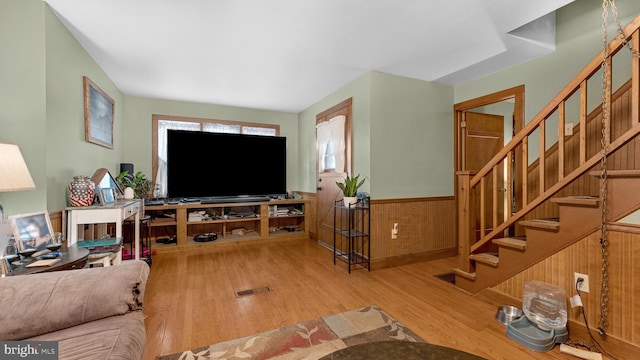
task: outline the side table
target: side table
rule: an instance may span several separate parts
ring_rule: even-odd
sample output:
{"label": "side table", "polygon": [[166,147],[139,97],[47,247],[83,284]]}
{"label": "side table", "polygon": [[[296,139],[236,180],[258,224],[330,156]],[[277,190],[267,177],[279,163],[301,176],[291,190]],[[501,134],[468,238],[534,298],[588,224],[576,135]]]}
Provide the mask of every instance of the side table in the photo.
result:
{"label": "side table", "polygon": [[[82,207],[70,207],[66,208],[67,214],[67,238],[68,246],[72,246],[78,241],[83,239],[83,232],[77,229],[86,224],[98,224],[115,223],[116,231],[115,238],[122,238],[122,224],[126,218],[134,217],[135,237],[135,260],[139,259],[139,240],[141,203],[141,199],[133,199],[131,200],[121,200],[115,203],[106,205],[97,205]],[[116,264],[121,262],[122,258],[121,251],[113,262]]]}
{"label": "side table", "polygon": [[38,259],[32,258],[26,258],[12,263],[12,268],[8,276],[13,276],[24,275],[47,272],[77,269],[83,268],[87,262],[89,254],[89,250],[81,248],[73,247],[63,248],[60,249],[61,254],[60,261],[48,266],[36,267],[27,267],[27,265],[36,261]]}

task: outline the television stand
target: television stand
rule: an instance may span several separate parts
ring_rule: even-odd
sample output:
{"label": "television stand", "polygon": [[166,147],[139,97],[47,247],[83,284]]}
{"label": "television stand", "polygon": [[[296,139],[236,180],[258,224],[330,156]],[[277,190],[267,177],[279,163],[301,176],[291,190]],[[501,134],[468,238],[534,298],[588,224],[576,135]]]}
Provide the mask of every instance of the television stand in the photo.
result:
{"label": "television stand", "polygon": [[[235,241],[266,240],[278,238],[309,238],[309,221],[307,215],[309,200],[301,199],[295,199],[256,201],[259,197],[243,197],[231,199],[227,198],[225,203],[186,203],[145,206],[145,215],[152,216],[151,227],[151,236],[152,240],[166,238],[170,235],[176,234],[176,243],[164,243],[157,241],[154,250],[163,251],[175,251],[175,249],[187,249],[196,246],[213,246],[217,243]],[[217,233],[217,240],[205,243],[194,241],[194,236],[203,233]],[[237,229],[244,229],[243,233],[238,235]],[[202,201],[221,199],[200,199]]]}

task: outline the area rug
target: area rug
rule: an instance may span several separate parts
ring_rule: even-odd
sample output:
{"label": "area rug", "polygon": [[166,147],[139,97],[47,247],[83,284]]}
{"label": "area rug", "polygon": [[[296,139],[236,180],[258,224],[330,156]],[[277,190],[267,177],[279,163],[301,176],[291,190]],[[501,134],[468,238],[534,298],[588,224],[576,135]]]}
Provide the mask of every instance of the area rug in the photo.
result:
{"label": "area rug", "polygon": [[294,325],[258,334],[169,355],[157,357],[158,360],[194,360],[223,359],[276,359],[281,360],[304,359],[318,359],[333,352],[350,346],[377,341],[398,341],[425,342],[421,338],[377,306],[373,305],[366,307],[299,323]]}

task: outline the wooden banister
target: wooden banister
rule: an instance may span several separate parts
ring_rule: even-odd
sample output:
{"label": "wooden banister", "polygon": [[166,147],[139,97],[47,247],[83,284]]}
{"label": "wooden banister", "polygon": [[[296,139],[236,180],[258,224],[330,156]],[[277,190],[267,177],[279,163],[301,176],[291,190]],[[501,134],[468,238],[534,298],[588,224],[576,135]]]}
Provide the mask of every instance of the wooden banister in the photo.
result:
{"label": "wooden banister", "polygon": [[[603,52],[601,52],[546,105],[486,165],[475,174],[467,171],[458,171],[458,242],[461,270],[472,273],[474,265],[469,256],[480,250],[496,237],[501,237],[504,231],[551,197],[599,163],[601,156],[599,151],[589,153],[590,140],[587,134],[589,130],[588,90],[589,80],[601,71]],[[610,123],[603,124],[609,131],[603,134],[608,154],[615,152],[640,133],[640,59],[632,55],[631,68],[631,93],[630,126],[624,129],[614,138]],[[520,178],[518,192],[521,207],[512,213],[511,209],[505,209],[505,219],[498,218],[500,193],[499,178],[506,167],[508,185],[512,183],[512,174]],[[567,102],[577,97],[578,104],[576,120],[579,124],[574,152],[567,148],[565,142],[565,126],[568,114]],[[640,15],[624,29],[625,38],[631,42],[631,48],[637,52],[640,47]],[[538,135],[537,182],[537,192],[530,188],[537,178],[529,179],[532,167],[529,161],[531,139]],[[557,132],[558,140],[553,159],[549,158],[547,128],[553,119],[557,119]],[[625,46],[619,36],[609,43],[606,64],[611,69],[613,57]],[[607,71],[602,99],[612,105],[612,71]],[[513,173],[513,157],[520,153],[522,168]],[[577,166],[572,169],[566,169],[569,156],[578,157]],[[513,200],[511,191],[507,191],[506,197],[509,207]],[[602,78],[596,78],[600,83],[598,87],[602,87]],[[489,210],[494,214],[491,218],[487,218]],[[608,122],[612,117],[602,115]],[[490,194],[485,194],[490,186]]]}

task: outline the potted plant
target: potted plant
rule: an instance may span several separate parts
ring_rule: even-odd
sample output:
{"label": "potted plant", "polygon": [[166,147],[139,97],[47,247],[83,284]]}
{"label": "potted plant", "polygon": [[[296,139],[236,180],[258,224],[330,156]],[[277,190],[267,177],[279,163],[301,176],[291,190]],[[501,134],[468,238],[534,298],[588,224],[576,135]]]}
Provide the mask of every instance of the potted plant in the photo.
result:
{"label": "potted plant", "polygon": [[132,175],[127,172],[129,171],[123,171],[117,176],[116,181],[119,186],[124,190],[125,188],[129,187],[133,189],[135,198],[145,199],[151,197],[153,188],[151,181],[147,179],[143,173],[139,171]]}
{"label": "potted plant", "polygon": [[356,197],[358,190],[363,184],[365,182],[365,178],[358,182],[360,174],[359,174],[354,177],[350,177],[348,173],[345,180],[343,183],[336,182],[337,185],[342,191],[344,199],[343,199],[345,207],[357,202],[357,197]]}

